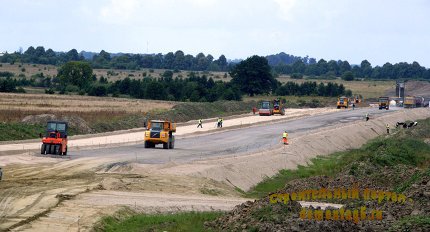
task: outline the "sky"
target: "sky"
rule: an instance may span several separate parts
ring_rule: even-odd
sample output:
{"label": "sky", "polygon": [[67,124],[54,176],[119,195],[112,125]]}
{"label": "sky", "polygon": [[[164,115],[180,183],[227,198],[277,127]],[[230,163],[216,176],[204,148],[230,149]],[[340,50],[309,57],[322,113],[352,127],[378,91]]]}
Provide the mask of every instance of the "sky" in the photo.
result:
{"label": "sky", "polygon": [[164,53],[180,50],[187,54],[195,55],[201,52],[212,55],[216,58],[223,54],[229,59],[244,59],[253,55],[268,55],[283,52],[297,56],[307,56],[329,60],[347,60],[352,64],[359,64],[365,58],[374,66],[386,63],[411,62],[415,61],[430,69],[430,0],[238,0],[0,0],[0,52],[15,52],[21,47],[25,50],[30,46],[43,46],[58,51],[68,51],[72,49],[99,52],[103,50],[114,53],[120,52],[131,53]]}

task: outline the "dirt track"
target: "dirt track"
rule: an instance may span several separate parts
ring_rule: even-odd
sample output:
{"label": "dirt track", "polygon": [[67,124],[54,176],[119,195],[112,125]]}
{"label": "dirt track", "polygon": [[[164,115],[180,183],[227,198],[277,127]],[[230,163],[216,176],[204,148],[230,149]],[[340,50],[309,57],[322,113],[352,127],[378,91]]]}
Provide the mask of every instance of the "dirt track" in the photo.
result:
{"label": "dirt track", "polygon": [[[234,186],[246,189],[261,180],[264,176],[273,174],[281,168],[294,168],[296,164],[302,164],[317,155],[359,146],[370,138],[383,133],[385,122],[393,124],[396,120],[413,119],[430,117],[430,111],[426,109],[390,111],[379,111],[375,109],[352,110],[291,120],[244,128],[231,125],[234,129],[203,135],[183,136],[177,139],[176,150],[144,149],[141,144],[90,150],[69,152],[72,160],[58,159],[24,155],[0,156],[0,163],[23,162],[27,164],[11,164],[5,167],[6,178],[0,185],[0,229],[59,231],[72,230],[88,230],[95,221],[102,215],[111,213],[124,205],[138,210],[147,212],[189,210],[229,209],[247,199],[241,199]],[[291,144],[286,152],[279,142],[279,135],[285,127],[290,132]],[[368,110],[373,118],[367,123],[362,121],[362,117]],[[339,133],[338,137],[330,136]],[[341,145],[344,141],[347,145]]]}

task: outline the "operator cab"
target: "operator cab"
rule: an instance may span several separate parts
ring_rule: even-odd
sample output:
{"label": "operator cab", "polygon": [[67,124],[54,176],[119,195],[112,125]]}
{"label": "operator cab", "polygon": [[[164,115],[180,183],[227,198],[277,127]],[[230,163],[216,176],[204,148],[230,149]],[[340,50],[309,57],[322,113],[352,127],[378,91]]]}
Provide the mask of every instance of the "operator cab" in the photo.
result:
{"label": "operator cab", "polygon": [[270,102],[266,101],[262,102],[262,107],[260,108],[265,109],[270,109]]}
{"label": "operator cab", "polygon": [[59,133],[59,138],[67,138],[67,133],[68,125],[66,122],[62,121],[48,121],[47,126],[47,135],[46,137],[52,138],[56,138],[57,137],[56,133]]}

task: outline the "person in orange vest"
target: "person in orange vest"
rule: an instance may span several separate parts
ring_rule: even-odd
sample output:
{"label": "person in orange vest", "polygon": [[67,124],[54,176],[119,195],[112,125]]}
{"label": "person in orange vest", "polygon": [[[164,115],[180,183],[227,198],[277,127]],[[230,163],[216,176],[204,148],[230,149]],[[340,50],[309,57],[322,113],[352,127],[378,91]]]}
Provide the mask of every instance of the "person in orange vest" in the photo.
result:
{"label": "person in orange vest", "polygon": [[61,138],[61,135],[59,131],[57,130],[55,130],[56,136],[56,138]]}
{"label": "person in orange vest", "polygon": [[283,140],[284,145],[288,145],[288,135],[287,131],[284,131],[282,138]]}

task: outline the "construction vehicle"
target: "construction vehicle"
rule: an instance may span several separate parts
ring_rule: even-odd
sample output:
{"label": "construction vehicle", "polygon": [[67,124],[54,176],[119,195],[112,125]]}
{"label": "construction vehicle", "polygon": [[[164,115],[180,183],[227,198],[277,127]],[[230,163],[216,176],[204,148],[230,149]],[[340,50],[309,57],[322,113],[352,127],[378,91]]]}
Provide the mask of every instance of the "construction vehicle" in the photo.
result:
{"label": "construction vehicle", "polygon": [[48,121],[47,124],[47,130],[45,135],[43,138],[42,134],[39,134],[40,138],[42,138],[41,153],[42,154],[68,155],[67,154],[67,132],[68,126],[67,122],[61,121]]}
{"label": "construction vehicle", "polygon": [[285,115],[285,109],[284,109],[280,100],[281,99],[275,99],[273,102],[273,114],[276,114]]}
{"label": "construction vehicle", "polygon": [[415,108],[416,106],[416,100],[414,96],[406,96],[404,97],[403,106],[405,108]]}
{"label": "construction vehicle", "polygon": [[362,96],[360,95],[356,95],[355,97],[354,95],[353,102],[353,103],[358,104],[362,102]]}
{"label": "construction vehicle", "polygon": [[415,103],[416,107],[424,107],[425,105],[425,101],[424,97],[422,97],[418,96],[420,97],[415,97]]}
{"label": "construction vehicle", "polygon": [[147,130],[148,131],[145,131],[144,143],[144,147],[147,148],[153,148],[158,144],[163,144],[163,149],[173,149],[174,147],[175,138],[173,134],[176,130],[176,124],[170,121],[162,120],[152,120],[148,123]]}
{"label": "construction vehicle", "polygon": [[273,109],[271,107],[270,101],[262,101],[261,104],[261,106],[259,110],[259,115],[262,116],[264,115],[269,116],[273,115]]}
{"label": "construction vehicle", "polygon": [[389,110],[389,106],[390,102],[389,104],[390,100],[389,97],[379,97],[379,102],[378,100],[379,104],[378,102],[379,106],[379,110],[384,109]]}
{"label": "construction vehicle", "polygon": [[349,104],[349,98],[348,98],[344,96],[340,97],[339,96],[337,103],[337,109],[339,109],[343,107],[346,108],[348,108]]}

